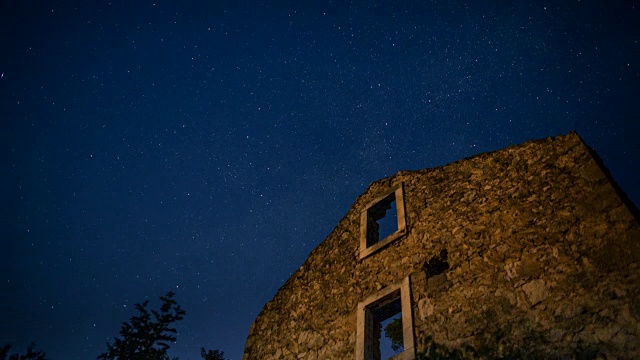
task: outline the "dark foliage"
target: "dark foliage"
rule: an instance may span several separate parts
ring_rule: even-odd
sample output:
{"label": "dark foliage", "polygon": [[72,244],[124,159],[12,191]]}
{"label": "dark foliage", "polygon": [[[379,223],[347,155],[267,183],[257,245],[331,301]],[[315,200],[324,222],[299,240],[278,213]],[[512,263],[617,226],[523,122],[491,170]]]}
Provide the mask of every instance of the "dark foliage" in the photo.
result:
{"label": "dark foliage", "polygon": [[34,350],[35,344],[29,345],[25,354],[15,354],[9,355],[9,351],[12,345],[9,344],[5,344],[0,350],[0,360],[46,360],[46,354],[43,352]]}
{"label": "dark foliage", "polygon": [[[417,360],[544,360],[564,359],[589,360],[594,360],[601,357],[603,353],[593,345],[585,346],[580,343],[575,348],[569,349],[558,349],[566,354],[562,356],[560,352],[547,350],[543,352],[537,347],[545,342],[542,335],[533,332],[528,336],[526,341],[517,345],[510,342],[507,337],[508,327],[506,331],[499,330],[493,334],[486,334],[488,342],[477,348],[466,343],[458,348],[452,348],[436,343],[431,336],[423,339],[422,345],[422,350],[417,355]],[[566,353],[572,353],[568,358]]]}
{"label": "dark foliage", "polygon": [[176,329],[171,325],[175,322],[183,319],[185,313],[173,298],[174,292],[169,292],[165,295],[160,297],[162,304],[159,311],[147,309],[148,300],[141,304],[136,304],[136,308],[139,314],[131,317],[129,322],[124,322],[120,331],[121,338],[116,337],[113,344],[107,343],[107,352],[100,354],[97,359],[112,360],[165,360],[169,359],[167,351],[170,347],[169,343],[176,341]]}
{"label": "dark foliage", "polygon": [[201,348],[201,355],[204,360],[225,360],[224,356],[224,352],[223,352],[219,350],[210,350],[206,351],[205,348]]}
{"label": "dark foliage", "polygon": [[418,354],[417,360],[456,360],[477,359],[482,358],[477,356],[477,351],[473,348],[469,346],[464,346],[460,349],[450,349],[445,346],[435,343],[431,337],[427,337],[423,344],[424,350]]}
{"label": "dark foliage", "polygon": [[386,337],[391,340],[391,346],[393,350],[397,352],[399,350],[403,347],[403,336],[402,319],[403,318],[399,317],[388,323],[384,329]]}
{"label": "dark foliage", "polygon": [[432,337],[427,337],[422,344],[423,351],[418,354],[417,360],[507,360],[543,360],[541,359],[549,360],[557,358],[552,354],[543,354],[535,349],[536,344],[540,344],[544,341],[532,332],[529,337],[527,344],[521,344],[517,345],[509,341],[507,334],[512,330],[509,326],[505,329],[499,329],[494,332],[490,332],[482,334],[485,340],[483,344],[477,348],[468,344],[464,344],[457,348],[452,348],[436,343]]}

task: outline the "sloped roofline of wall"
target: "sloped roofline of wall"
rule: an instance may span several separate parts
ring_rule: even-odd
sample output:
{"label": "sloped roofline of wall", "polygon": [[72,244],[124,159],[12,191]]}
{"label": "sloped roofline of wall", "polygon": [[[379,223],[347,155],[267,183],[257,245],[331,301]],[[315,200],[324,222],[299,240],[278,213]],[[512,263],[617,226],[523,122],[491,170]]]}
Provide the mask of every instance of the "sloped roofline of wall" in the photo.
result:
{"label": "sloped roofline of wall", "polygon": [[[542,143],[551,140],[555,140],[560,137],[575,137],[588,151],[613,187],[620,198],[635,218],[636,222],[640,222],[640,211],[637,206],[633,203],[613,178],[609,170],[604,164],[602,159],[593,148],[587,145],[581,136],[574,129],[565,135],[560,134],[554,137],[550,137],[530,140],[522,143],[516,144],[500,149],[477,154],[443,165],[435,167],[416,170],[401,170],[390,176],[372,182],[367,187],[354,201],[345,214],[328,235],[327,238],[334,232],[347,217],[350,213],[366,205],[362,199],[368,196],[372,188],[376,185],[386,182],[389,188],[393,185],[395,178],[401,175],[415,174],[420,173],[429,172],[456,164],[466,162],[477,157],[490,156],[496,153],[527,146],[532,143]],[[307,260],[317,251],[324,241],[323,239],[307,256]],[[295,275],[295,271],[290,278],[281,286],[279,290],[285,287]],[[306,260],[296,271],[303,267],[307,262]]]}
{"label": "sloped roofline of wall", "polygon": [[640,223],[640,211],[639,209],[622,189],[613,177],[609,169],[605,165],[603,160],[595,150],[591,147],[586,144],[578,134],[574,131],[575,132],[571,132],[576,134],[587,149],[589,153],[594,160],[598,166],[602,171],[614,189],[617,194],[625,205],[629,210],[634,217],[636,221]]}

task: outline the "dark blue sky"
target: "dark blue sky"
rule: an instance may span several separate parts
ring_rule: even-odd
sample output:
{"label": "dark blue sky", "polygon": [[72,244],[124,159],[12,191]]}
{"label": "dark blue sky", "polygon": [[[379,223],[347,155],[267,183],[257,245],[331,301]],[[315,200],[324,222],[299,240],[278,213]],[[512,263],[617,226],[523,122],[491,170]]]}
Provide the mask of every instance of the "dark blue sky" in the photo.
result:
{"label": "dark blue sky", "polygon": [[223,349],[231,359],[239,360],[250,324],[267,301],[330,232],[369,183],[402,170],[439,166],[482,152],[575,130],[599,153],[617,181],[635,203],[640,204],[640,88],[640,13],[634,2],[584,1],[523,2],[445,1],[276,1],[263,3],[232,1],[34,1],[10,0],[0,2],[0,89],[2,161],[2,234],[0,340],[22,347],[33,340],[55,360],[95,358],[134,310],[132,305],[173,290],[187,314],[171,353],[183,359],[199,359],[199,346]]}

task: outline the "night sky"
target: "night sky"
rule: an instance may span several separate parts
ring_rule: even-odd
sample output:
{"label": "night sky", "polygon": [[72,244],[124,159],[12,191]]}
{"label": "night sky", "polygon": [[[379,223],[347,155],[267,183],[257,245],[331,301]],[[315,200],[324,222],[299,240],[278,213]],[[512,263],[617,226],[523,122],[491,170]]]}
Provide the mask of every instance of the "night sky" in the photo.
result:
{"label": "night sky", "polygon": [[230,359],[239,360],[249,328],[262,307],[332,229],[371,182],[394,173],[443,165],[472,155],[575,130],[600,154],[613,176],[635,204],[640,204],[640,11],[633,1],[468,2],[444,1],[266,1],[42,1],[0,0],[0,106],[2,157],[2,197],[0,343],[13,343],[16,350],[33,341],[54,360],[94,359],[134,311],[133,305],[149,298],[155,308],[159,296],[172,289],[186,313],[170,355],[197,360],[200,347],[223,350]]}

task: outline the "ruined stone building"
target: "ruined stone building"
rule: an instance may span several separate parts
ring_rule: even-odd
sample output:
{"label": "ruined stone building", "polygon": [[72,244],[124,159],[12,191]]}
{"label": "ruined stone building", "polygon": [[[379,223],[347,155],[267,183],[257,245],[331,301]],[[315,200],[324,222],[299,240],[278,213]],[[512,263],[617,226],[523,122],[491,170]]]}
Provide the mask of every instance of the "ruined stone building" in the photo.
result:
{"label": "ruined stone building", "polygon": [[385,359],[380,343],[386,339],[382,332],[391,317],[399,318],[401,349],[392,359],[414,359],[424,351],[493,351],[493,355],[528,354],[546,358],[607,358],[640,359],[640,231],[637,209],[616,186],[596,154],[574,132],[564,136],[532,141],[494,152],[481,154],[440,167],[418,171],[404,171],[373,183],[358,197],[338,225],[269,301],[252,324],[244,350],[243,360],[302,359]]}

